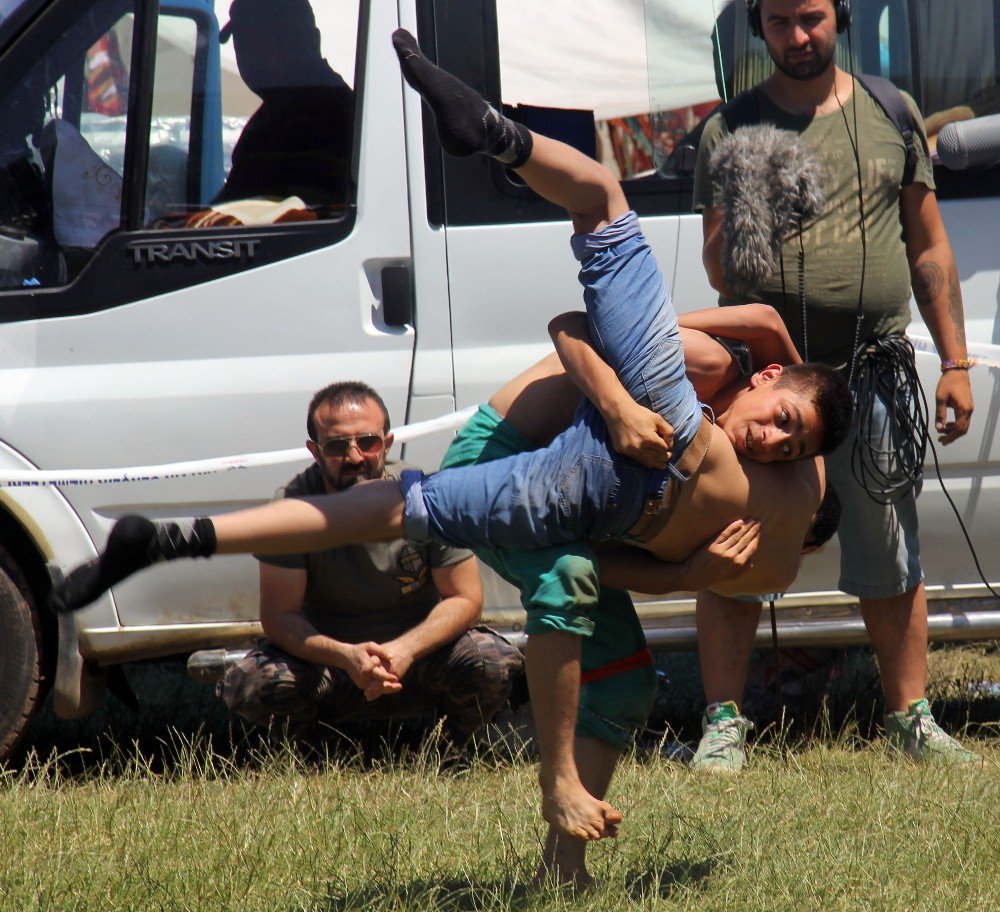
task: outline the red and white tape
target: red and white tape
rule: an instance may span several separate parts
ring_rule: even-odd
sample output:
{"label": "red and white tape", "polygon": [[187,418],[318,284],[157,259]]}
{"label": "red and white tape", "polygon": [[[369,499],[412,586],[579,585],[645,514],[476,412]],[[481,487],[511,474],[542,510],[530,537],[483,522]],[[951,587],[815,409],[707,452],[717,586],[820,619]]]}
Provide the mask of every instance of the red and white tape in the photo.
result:
{"label": "red and white tape", "polygon": [[[29,487],[55,485],[71,486],[115,484],[162,480],[220,473],[239,469],[254,468],[297,462],[311,459],[308,449],[300,448],[155,465],[100,469],[64,469],[60,470],[0,469],[0,487]],[[477,410],[477,405],[448,415],[403,426],[393,430],[395,442],[402,444],[433,433],[455,430],[463,425]]]}
{"label": "red and white tape", "polygon": [[[969,343],[967,347],[969,357],[975,357],[977,366],[996,369],[1000,369],[1000,346],[984,343]],[[937,350],[932,339],[920,336],[908,336],[916,352],[938,355]]]}

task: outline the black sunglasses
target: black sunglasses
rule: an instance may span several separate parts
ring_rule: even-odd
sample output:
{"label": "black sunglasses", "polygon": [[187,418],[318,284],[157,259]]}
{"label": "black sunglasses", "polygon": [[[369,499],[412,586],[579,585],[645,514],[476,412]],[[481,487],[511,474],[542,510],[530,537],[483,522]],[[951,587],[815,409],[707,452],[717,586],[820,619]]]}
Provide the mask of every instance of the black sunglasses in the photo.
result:
{"label": "black sunglasses", "polygon": [[321,451],[325,456],[333,458],[344,458],[348,453],[353,445],[364,455],[375,455],[380,453],[384,446],[384,437],[377,434],[360,435],[330,438],[321,447]]}

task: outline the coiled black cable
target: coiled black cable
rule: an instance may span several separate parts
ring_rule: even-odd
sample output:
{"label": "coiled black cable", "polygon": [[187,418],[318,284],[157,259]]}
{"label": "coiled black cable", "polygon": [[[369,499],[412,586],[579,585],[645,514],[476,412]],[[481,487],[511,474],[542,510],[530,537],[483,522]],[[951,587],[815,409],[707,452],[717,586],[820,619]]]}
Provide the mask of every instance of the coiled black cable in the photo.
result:
{"label": "coiled black cable", "polygon": [[[858,428],[852,448],[852,471],[856,480],[873,500],[882,504],[894,503],[906,495],[921,481],[928,443],[933,457],[936,477],[961,529],[981,581],[993,597],[1000,598],[984,574],[975,548],[958,509],[944,483],[935,447],[930,438],[927,400],[916,369],[913,345],[903,335],[893,335],[875,340],[856,351],[853,363],[853,388]],[[873,425],[875,401],[880,392],[888,410],[887,434]],[[886,447],[872,443],[872,436],[885,439]]]}
{"label": "coiled black cable", "polygon": [[[857,419],[857,429],[852,448],[851,466],[854,477],[871,498],[881,504],[892,504],[907,495],[922,478],[928,440],[928,409],[915,365],[914,349],[908,339],[900,334],[874,339],[855,353],[852,372],[852,383]],[[876,402],[880,397],[888,413],[885,421],[876,418]]]}
{"label": "coiled black cable", "polygon": [[958,522],[974,562],[978,575],[988,591],[996,598],[1000,599],[1000,594],[989,583],[983,571],[975,548],[957,507],[946,487],[942,476],[934,442],[929,440],[934,462],[936,476],[943,492]]}

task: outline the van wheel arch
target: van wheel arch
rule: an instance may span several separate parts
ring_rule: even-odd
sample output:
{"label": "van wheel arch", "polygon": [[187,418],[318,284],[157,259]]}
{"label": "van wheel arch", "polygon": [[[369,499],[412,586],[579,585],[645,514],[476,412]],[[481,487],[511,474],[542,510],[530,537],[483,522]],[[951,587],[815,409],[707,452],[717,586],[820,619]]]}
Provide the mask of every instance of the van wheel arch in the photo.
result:
{"label": "van wheel arch", "polygon": [[45,696],[46,668],[45,639],[42,620],[35,595],[24,574],[6,549],[0,546],[0,760],[7,758],[20,741],[34,712]]}

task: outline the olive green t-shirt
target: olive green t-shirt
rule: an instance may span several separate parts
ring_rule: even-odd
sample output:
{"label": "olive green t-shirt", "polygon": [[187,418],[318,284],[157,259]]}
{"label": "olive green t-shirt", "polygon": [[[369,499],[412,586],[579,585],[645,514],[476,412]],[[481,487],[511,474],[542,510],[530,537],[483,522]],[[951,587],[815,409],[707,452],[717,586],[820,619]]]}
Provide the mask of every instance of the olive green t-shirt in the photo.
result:
{"label": "olive green t-shirt", "polygon": [[[803,141],[815,151],[826,176],[823,185],[825,203],[822,213],[802,230],[808,359],[840,366],[848,359],[854,336],[862,270],[862,239],[858,187],[858,172],[853,142],[857,104],[857,145],[861,166],[867,244],[861,341],[904,331],[910,320],[910,274],[903,237],[899,201],[905,163],[905,145],[897,128],[863,87],[857,85],[842,109],[822,117],[794,115],[777,107],[759,87],[753,90],[762,121],[798,133]],[[804,356],[802,308],[799,299],[799,235],[797,230],[783,243],[785,295],[780,268],[755,296],[779,310],[800,353]],[[710,155],[728,131],[723,117],[718,113],[707,122],[699,147],[694,184],[694,207],[696,211],[723,205],[722,186],[710,175]],[[933,171],[923,133],[923,123],[912,99],[904,95],[922,135],[914,139],[919,158],[913,181],[934,188]],[[739,303],[722,296],[720,304]]]}
{"label": "olive green t-shirt", "polygon": [[[431,569],[453,565],[474,556],[470,551],[434,542],[424,544],[407,540],[398,540],[364,545],[353,545],[314,553],[286,555],[255,555],[259,561],[273,566],[307,570],[307,588],[303,604],[303,615],[322,633],[343,642],[354,643],[369,641],[384,642],[402,634],[424,620],[441,598],[430,575]],[[314,464],[276,492],[275,499],[327,494],[319,467]],[[396,462],[388,475],[393,478],[406,465]]]}

